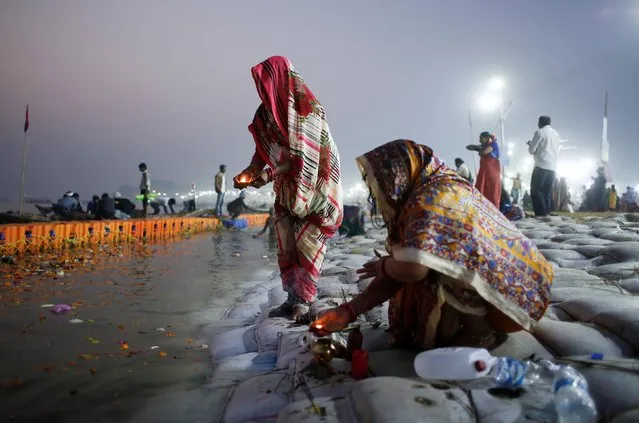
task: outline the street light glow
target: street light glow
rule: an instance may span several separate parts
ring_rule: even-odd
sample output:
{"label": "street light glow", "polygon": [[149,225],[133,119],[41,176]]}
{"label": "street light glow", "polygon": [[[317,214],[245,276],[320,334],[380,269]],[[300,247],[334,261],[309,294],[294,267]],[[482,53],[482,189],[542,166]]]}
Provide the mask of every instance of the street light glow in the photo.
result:
{"label": "street light glow", "polygon": [[493,111],[498,108],[501,104],[501,99],[497,96],[489,94],[485,94],[478,99],[478,104],[481,109],[485,111]]}
{"label": "street light glow", "polygon": [[494,91],[500,91],[504,89],[505,87],[505,81],[502,77],[498,76],[494,76],[489,82],[489,88]]}

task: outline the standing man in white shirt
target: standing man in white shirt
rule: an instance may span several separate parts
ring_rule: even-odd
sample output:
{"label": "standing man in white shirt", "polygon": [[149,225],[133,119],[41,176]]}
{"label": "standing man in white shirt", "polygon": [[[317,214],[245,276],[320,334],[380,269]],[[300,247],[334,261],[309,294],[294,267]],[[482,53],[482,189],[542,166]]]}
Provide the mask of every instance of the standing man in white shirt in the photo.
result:
{"label": "standing man in white shirt", "polygon": [[143,208],[142,212],[143,218],[147,218],[147,210],[149,203],[149,197],[151,185],[150,177],[147,170],[147,165],[144,163],[139,163],[139,170],[142,174],[140,185],[140,192],[143,198],[142,200]]}
{"label": "standing man in white shirt", "polygon": [[473,180],[471,172],[464,162],[461,158],[456,158],[455,161],[456,169],[456,173],[460,176],[468,181],[472,184]]}
{"label": "standing man in white shirt", "polygon": [[224,201],[224,197],[227,189],[225,173],[226,173],[226,165],[220,165],[219,171],[215,177],[215,189],[217,196],[215,211],[216,216],[222,216],[222,212]]}
{"label": "standing man in white shirt", "polygon": [[531,179],[531,197],[535,216],[546,216],[550,214],[552,203],[552,189],[555,178],[556,165],[559,150],[560,140],[558,132],[550,126],[551,122],[551,118],[547,116],[540,116],[538,122],[538,128],[535,132],[532,140],[528,142],[528,149],[530,154],[533,155],[535,164]]}

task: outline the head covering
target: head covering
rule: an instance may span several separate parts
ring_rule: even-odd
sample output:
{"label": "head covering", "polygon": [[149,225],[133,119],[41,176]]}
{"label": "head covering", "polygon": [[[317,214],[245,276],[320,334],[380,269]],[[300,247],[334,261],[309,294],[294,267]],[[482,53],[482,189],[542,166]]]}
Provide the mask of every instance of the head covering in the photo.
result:
{"label": "head covering", "polygon": [[121,198],[122,196],[120,192],[117,192],[114,194],[114,198],[117,199]]}
{"label": "head covering", "polygon": [[254,119],[249,128],[254,138],[257,151],[265,162],[274,169],[282,162],[290,160],[290,169],[286,178],[276,179],[274,188],[278,196],[278,202],[299,219],[315,214],[315,224],[327,235],[333,236],[341,224],[342,212],[342,194],[339,153],[333,141],[323,108],[289,60],[281,56],[274,56],[253,67],[251,71],[262,103],[256,112]]}
{"label": "head covering", "polygon": [[413,141],[400,139],[385,144],[357,158],[356,161],[382,212],[388,216],[394,216],[407,199],[415,183],[431,176],[440,168],[446,166],[433,153],[429,147],[417,144]]}

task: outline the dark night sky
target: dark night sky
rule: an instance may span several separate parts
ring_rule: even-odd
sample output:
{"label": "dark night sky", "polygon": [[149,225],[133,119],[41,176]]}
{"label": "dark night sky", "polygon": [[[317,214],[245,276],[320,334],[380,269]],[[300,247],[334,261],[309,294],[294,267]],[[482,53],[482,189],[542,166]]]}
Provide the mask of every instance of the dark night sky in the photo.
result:
{"label": "dark night sky", "polygon": [[118,0],[104,1],[62,0],[2,1],[0,8],[0,197],[18,198],[25,104],[30,103],[31,115],[26,194],[56,197],[66,190],[78,190],[83,196],[117,189],[122,184],[138,185],[137,163],[147,161],[153,179],[172,180],[186,185],[210,186],[219,163],[226,163],[233,174],[249,161],[254,146],[247,128],[258,102],[249,67],[271,55],[288,55],[326,109],[331,129],[340,150],[346,188],[357,181],[354,157],[388,140],[406,137],[431,146],[448,162],[458,155],[473,160],[463,147],[469,143],[468,109],[472,109],[475,132],[497,129],[497,114],[481,113],[475,106],[478,93],[491,75],[500,74],[507,80],[507,96],[516,100],[506,124],[507,141],[516,142],[515,154],[523,159],[524,142],[532,137],[538,114],[551,114],[555,128],[576,147],[563,157],[597,157],[605,90],[610,92],[609,134],[613,172],[618,183],[639,183],[639,0],[397,0],[306,1]]}

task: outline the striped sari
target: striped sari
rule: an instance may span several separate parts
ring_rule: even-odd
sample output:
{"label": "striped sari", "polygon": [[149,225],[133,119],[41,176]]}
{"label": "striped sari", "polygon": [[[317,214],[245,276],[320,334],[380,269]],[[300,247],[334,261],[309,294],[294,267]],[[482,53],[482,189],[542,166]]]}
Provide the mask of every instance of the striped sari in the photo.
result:
{"label": "striped sari", "polygon": [[287,173],[275,176],[274,182],[278,259],[284,289],[289,295],[289,305],[313,302],[326,248],[326,241],[337,233],[342,221],[343,213],[339,153],[333,141],[323,108],[288,59],[275,55],[251,69],[258,93],[262,101],[249,128],[256,145],[256,152],[267,165],[273,169],[282,163],[289,162],[291,167]]}
{"label": "striped sari", "polygon": [[445,344],[444,339],[452,337],[461,330],[459,323],[461,315],[471,315],[478,319],[486,318],[496,332],[510,332],[523,329],[530,331],[543,315],[549,302],[553,269],[531,241],[519,232],[490,201],[436,157],[430,148],[407,140],[397,140],[381,146],[358,158],[357,162],[389,227],[388,249],[395,260],[421,264],[431,269],[427,281],[420,283],[405,283],[390,302],[389,315],[392,331],[398,343],[430,348]]}

